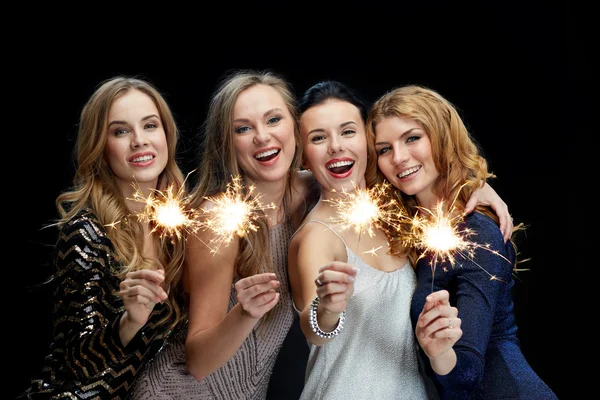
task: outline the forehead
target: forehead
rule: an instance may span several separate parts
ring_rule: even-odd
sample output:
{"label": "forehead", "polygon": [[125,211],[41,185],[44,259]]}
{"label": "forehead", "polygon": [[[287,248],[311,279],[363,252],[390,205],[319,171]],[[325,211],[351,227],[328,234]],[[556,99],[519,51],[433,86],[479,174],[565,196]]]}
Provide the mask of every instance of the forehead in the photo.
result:
{"label": "forehead", "polygon": [[127,119],[127,117],[134,118],[137,116],[146,116],[152,114],[158,115],[158,110],[152,98],[145,93],[135,89],[131,89],[114,99],[109,111],[109,120],[120,119]]}
{"label": "forehead", "polygon": [[302,127],[314,129],[319,127],[326,128],[324,127],[338,126],[343,123],[351,121],[360,126],[364,125],[359,109],[354,105],[346,101],[331,99],[325,102],[307,109],[302,115],[300,120]]}
{"label": "forehead", "polygon": [[245,118],[255,114],[261,115],[267,111],[276,108],[288,111],[287,105],[279,92],[271,86],[260,84],[250,87],[239,94],[234,106],[234,118]]}
{"label": "forehead", "polygon": [[375,126],[375,132],[376,136],[379,136],[389,134],[401,134],[409,130],[416,128],[422,128],[421,124],[415,120],[407,118],[396,116],[389,116],[384,118],[379,122]]}

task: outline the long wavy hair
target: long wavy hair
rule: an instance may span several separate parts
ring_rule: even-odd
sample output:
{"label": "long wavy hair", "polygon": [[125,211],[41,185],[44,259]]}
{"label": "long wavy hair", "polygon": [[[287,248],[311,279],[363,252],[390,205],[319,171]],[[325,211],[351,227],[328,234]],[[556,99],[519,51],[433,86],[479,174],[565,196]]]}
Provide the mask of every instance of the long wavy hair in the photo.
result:
{"label": "long wavy hair", "polygon": [[[225,192],[233,177],[244,177],[245,173],[238,164],[233,143],[234,132],[233,115],[234,107],[240,93],[257,85],[267,85],[276,90],[283,99],[294,122],[294,134],[296,145],[296,151],[288,172],[283,202],[285,215],[289,218],[293,176],[299,165],[298,159],[300,139],[296,101],[293,90],[283,77],[271,71],[237,70],[228,74],[223,78],[211,99],[206,119],[202,127],[199,153],[201,156],[196,184],[190,193],[190,206],[197,209],[207,196],[213,196]],[[264,272],[274,272],[269,247],[268,225],[263,212],[255,211],[262,215],[256,222],[258,229],[247,234],[244,240],[239,240],[239,249],[235,264],[235,273],[241,278]],[[247,186],[243,194],[248,195]]]}
{"label": "long wavy hair", "polygon": [[[399,117],[414,120],[420,124],[430,139],[434,163],[440,174],[434,184],[434,193],[447,204],[452,203],[457,212],[462,212],[474,190],[480,187],[489,179],[496,176],[488,170],[487,160],[480,154],[479,146],[472,138],[455,107],[437,92],[428,88],[416,85],[408,85],[387,92],[372,105],[367,118],[367,134],[369,145],[375,149],[375,128],[378,123],[389,117]],[[391,189],[389,194],[401,202],[410,216],[418,211],[415,197],[404,194],[390,185]],[[376,159],[367,169],[367,185],[387,182],[385,177],[378,168]],[[498,222],[498,217],[490,207],[480,205],[475,209]],[[395,238],[397,230],[388,228],[388,233]],[[402,245],[397,239],[393,240],[392,247]],[[523,227],[519,225],[512,233]]]}
{"label": "long wavy hair", "polygon": [[[108,113],[114,101],[132,90],[137,90],[149,96],[156,106],[165,131],[168,151],[167,165],[159,177],[157,190],[172,186],[175,191],[183,189],[185,182],[183,175],[176,161],[176,150],[179,133],[172,113],[165,99],[151,83],[132,77],[118,76],[101,82],[81,111],[76,144],[74,151],[77,165],[72,188],[60,194],[55,201],[60,217],[58,224],[59,228],[82,209],[89,208],[93,211],[100,223],[106,226],[117,221],[127,221],[127,224],[120,224],[118,229],[108,229],[107,233],[114,246],[118,259],[122,265],[119,276],[122,280],[128,272],[146,268],[155,269],[155,265],[143,255],[144,231],[142,223],[135,218],[130,218],[126,200],[118,185],[115,177],[104,158],[104,150],[108,134]],[[161,323],[173,317],[173,326],[178,323],[182,316],[179,301],[184,249],[184,240],[171,240],[161,235],[152,235],[152,239],[157,242],[159,264],[165,269],[165,289],[168,289],[169,297],[166,301],[170,313]]]}

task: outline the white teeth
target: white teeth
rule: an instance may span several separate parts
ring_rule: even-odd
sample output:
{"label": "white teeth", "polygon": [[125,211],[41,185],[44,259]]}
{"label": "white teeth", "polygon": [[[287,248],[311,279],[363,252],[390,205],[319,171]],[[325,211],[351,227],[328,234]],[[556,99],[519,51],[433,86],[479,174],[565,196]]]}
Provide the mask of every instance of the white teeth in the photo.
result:
{"label": "white teeth", "polygon": [[398,178],[402,178],[407,176],[419,170],[420,168],[420,166],[416,166],[404,171],[396,176],[398,176]]}
{"label": "white teeth", "polygon": [[338,167],[353,165],[355,163],[352,161],[340,161],[338,162],[337,162],[327,165],[327,168],[330,169]]}
{"label": "white teeth", "polygon": [[154,158],[153,157],[152,155],[144,155],[146,156],[138,157],[136,158],[131,160],[131,162],[143,162],[148,161]]}
{"label": "white teeth", "polygon": [[278,152],[280,150],[274,149],[270,150],[269,150],[262,153],[256,154],[255,157],[257,159],[269,156],[274,154]]}

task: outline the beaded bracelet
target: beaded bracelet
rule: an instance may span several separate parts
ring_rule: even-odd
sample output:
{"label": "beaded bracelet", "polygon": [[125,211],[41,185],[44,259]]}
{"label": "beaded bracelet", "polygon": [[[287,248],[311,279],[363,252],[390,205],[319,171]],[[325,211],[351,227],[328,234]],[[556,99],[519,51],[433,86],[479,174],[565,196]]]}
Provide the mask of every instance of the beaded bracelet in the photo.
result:
{"label": "beaded bracelet", "polygon": [[345,318],[345,310],[340,315],[337,326],[330,332],[326,332],[322,331],[318,325],[317,316],[317,309],[321,299],[317,296],[312,302],[310,307],[309,314],[309,324],[313,332],[318,336],[325,339],[330,339],[338,335],[342,329],[344,324]]}

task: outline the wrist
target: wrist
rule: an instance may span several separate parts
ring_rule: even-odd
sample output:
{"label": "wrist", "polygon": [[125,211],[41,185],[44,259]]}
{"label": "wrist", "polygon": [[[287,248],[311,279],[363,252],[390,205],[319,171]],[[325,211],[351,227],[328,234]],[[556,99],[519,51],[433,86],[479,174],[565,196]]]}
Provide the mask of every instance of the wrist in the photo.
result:
{"label": "wrist", "polygon": [[452,371],[456,365],[457,360],[455,351],[452,348],[434,358],[430,358],[430,363],[432,368],[436,374],[441,375],[446,375]]}
{"label": "wrist", "polygon": [[[318,336],[325,339],[330,339],[338,335],[342,329],[344,325],[345,319],[345,310],[339,316],[336,324],[331,330],[327,331],[322,330],[318,323],[319,309],[320,298],[317,296],[312,302],[309,309],[309,324],[312,331]],[[326,310],[321,310],[321,316],[336,314],[330,312]]]}

